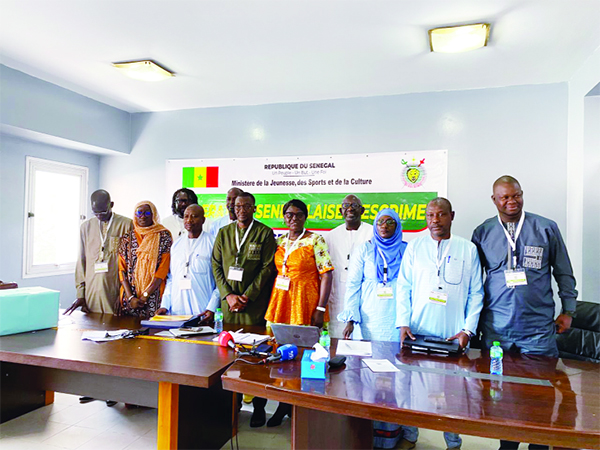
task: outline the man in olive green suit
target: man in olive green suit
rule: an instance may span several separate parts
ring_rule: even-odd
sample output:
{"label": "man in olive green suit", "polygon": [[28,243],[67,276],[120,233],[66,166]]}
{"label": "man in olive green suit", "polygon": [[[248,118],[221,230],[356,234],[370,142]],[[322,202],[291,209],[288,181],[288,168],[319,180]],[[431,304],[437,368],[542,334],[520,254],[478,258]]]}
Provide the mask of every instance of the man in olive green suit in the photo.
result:
{"label": "man in olive green suit", "polygon": [[[224,322],[245,325],[261,325],[265,323],[264,317],[272,291],[275,273],[274,256],[277,246],[272,229],[253,219],[256,209],[254,195],[242,191],[235,200],[235,212],[237,221],[220,229],[213,248],[212,261],[213,274],[220,293]],[[260,427],[266,423],[266,399],[254,397],[252,401],[254,409],[250,422],[250,427]],[[239,401],[241,407],[241,395]]]}
{"label": "man in olive green suit", "polygon": [[272,229],[253,219],[256,210],[254,196],[249,193],[242,193],[235,200],[235,210],[237,221],[222,228],[217,235],[212,256],[212,267],[216,283],[220,293],[224,322],[245,325],[265,324],[264,317],[271,294],[275,274],[274,255],[277,247]]}

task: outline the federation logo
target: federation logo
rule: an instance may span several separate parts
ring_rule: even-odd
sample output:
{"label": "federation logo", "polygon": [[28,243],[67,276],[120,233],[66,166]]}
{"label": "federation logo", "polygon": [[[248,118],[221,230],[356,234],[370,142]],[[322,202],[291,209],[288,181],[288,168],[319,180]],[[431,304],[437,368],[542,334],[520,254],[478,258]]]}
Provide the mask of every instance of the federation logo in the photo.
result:
{"label": "federation logo", "polygon": [[405,185],[410,188],[415,188],[419,187],[423,185],[426,179],[426,172],[424,167],[425,159],[423,159],[418,162],[413,158],[411,162],[408,162],[402,159],[401,164],[405,166],[402,173],[402,178]]}

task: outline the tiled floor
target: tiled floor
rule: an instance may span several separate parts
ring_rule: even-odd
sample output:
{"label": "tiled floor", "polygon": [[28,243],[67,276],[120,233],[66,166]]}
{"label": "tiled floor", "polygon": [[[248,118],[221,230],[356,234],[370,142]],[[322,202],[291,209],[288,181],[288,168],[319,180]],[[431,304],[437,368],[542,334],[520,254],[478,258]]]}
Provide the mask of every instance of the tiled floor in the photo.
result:
{"label": "tiled floor", "polygon": [[[0,450],[46,450],[69,449],[100,450],[156,450],[157,411],[153,409],[126,409],[122,403],[109,407],[102,401],[96,401],[86,404],[79,404],[77,396],[55,393],[55,403],[0,425]],[[269,449],[289,449],[291,433],[290,419],[286,418],[280,427],[251,429],[249,425],[251,406],[244,405],[240,414],[240,431],[237,438],[240,450]],[[441,432],[421,430],[416,450],[442,450],[446,448]],[[498,448],[498,441],[470,436],[463,436],[463,450],[492,450]],[[270,401],[267,406],[268,417],[274,411],[277,404]],[[231,449],[229,441],[222,450]],[[527,448],[522,443],[521,448]]]}

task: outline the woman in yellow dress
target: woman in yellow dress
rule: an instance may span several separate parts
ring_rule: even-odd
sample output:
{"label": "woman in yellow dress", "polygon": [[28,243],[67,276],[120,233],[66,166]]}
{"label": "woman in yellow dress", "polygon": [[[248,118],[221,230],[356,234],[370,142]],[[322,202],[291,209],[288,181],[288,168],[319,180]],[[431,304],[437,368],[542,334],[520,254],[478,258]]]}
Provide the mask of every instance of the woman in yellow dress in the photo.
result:
{"label": "woman in yellow dress", "polygon": [[[333,267],[326,243],[322,236],[304,229],[308,214],[306,203],[293,198],[283,206],[283,217],[290,232],[277,239],[278,247],[274,257],[277,270],[277,277],[265,318],[268,322],[285,324],[322,326],[329,321],[327,305],[331,289]],[[291,405],[280,403],[275,414],[267,421],[267,426],[279,426],[285,414],[291,414]]]}

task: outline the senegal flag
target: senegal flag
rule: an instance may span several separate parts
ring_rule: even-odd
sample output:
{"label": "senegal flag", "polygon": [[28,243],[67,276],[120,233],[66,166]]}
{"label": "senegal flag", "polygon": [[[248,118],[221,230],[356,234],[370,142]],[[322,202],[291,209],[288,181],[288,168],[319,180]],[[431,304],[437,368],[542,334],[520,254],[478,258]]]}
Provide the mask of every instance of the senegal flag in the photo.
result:
{"label": "senegal flag", "polygon": [[182,187],[187,188],[203,188],[218,187],[218,167],[184,167],[182,170]]}

